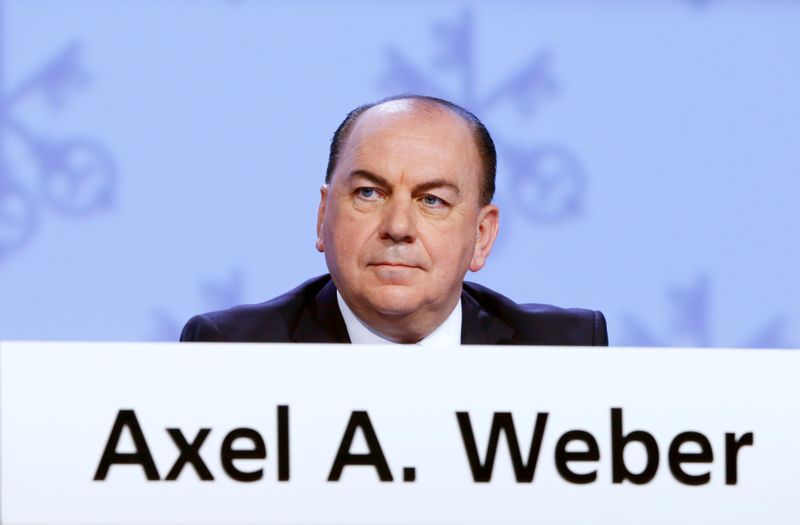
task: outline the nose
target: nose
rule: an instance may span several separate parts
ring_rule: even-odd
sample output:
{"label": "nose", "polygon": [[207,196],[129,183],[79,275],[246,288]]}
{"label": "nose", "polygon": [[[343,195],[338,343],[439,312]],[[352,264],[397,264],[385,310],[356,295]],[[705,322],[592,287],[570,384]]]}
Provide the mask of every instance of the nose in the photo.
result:
{"label": "nose", "polygon": [[395,197],[384,207],[384,214],[379,235],[381,240],[390,240],[396,243],[414,243],[417,237],[413,203],[412,199],[402,199]]}

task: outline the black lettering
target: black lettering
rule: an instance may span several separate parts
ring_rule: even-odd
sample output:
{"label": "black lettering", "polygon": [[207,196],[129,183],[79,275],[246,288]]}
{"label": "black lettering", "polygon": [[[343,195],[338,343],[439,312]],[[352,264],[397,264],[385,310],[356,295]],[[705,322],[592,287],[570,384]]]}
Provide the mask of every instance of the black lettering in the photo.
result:
{"label": "black lettering", "polygon": [[[353,411],[350,418],[327,481],[339,481],[344,467],[348,465],[370,465],[374,467],[378,474],[380,481],[385,482],[393,481],[392,475],[368,415],[367,411]],[[366,441],[369,452],[365,454],[353,454],[350,450],[355,433],[360,427]]]}
{"label": "black lettering", "polygon": [[[155,464],[140,426],[133,410],[119,410],[111,431],[104,451],[94,477],[95,481],[105,480],[111,465],[116,464],[137,464],[142,467],[148,481],[158,481],[159,477]],[[124,426],[128,428],[133,440],[136,452],[131,453],[120,453],[116,451]]]}
{"label": "black lettering", "polygon": [[[658,447],[654,437],[647,432],[639,430],[631,432],[626,435],[622,435],[622,408],[611,408],[611,417],[612,471],[612,483],[621,483],[626,479],[635,484],[644,484],[650,482],[656,474],[659,462]],[[644,470],[638,474],[630,472],[624,462],[624,448],[632,442],[639,442],[644,446],[647,458]]]}
{"label": "black lettering", "polygon": [[199,450],[212,429],[206,428],[201,428],[192,443],[188,443],[180,430],[176,428],[168,428],[167,431],[180,452],[179,456],[176,460],[166,477],[165,480],[170,481],[178,480],[177,479],[184,466],[188,463],[190,463],[202,481],[210,481],[214,479],[212,475],[203,461],[199,454]]}
{"label": "black lettering", "polygon": [[752,432],[746,432],[742,437],[737,440],[734,433],[726,433],[726,484],[733,485],[737,483],[738,479],[738,452],[742,446],[752,446],[754,442],[754,436]]}
{"label": "black lettering", "polygon": [[406,482],[414,482],[416,479],[416,471],[415,467],[404,467],[403,470],[403,481]]}
{"label": "black lettering", "polygon": [[[224,439],[221,448],[220,457],[223,468],[229,477],[237,481],[244,482],[252,482],[260,480],[263,476],[263,468],[253,471],[247,472],[237,469],[234,465],[234,460],[241,459],[265,459],[267,455],[265,444],[262,437],[256,430],[249,428],[238,428],[229,432]],[[238,439],[249,439],[252,443],[252,447],[245,449],[233,449],[233,443]]]}
{"label": "black lettering", "polygon": [[279,405],[277,413],[277,420],[278,438],[277,442],[278,462],[278,481],[289,481],[290,477],[289,435],[289,407],[285,405]]}
{"label": "black lettering", "polygon": [[501,431],[505,434],[515,475],[516,481],[529,483],[533,481],[534,476],[547,419],[549,413],[538,413],[530,446],[527,461],[523,462],[511,412],[494,412],[485,459],[481,464],[473,431],[471,425],[469,413],[465,412],[457,412],[456,414],[469,465],[475,482],[490,482]]}
{"label": "black lettering", "polygon": [[[598,445],[593,435],[587,432],[579,430],[572,430],[562,435],[557,443],[555,453],[555,464],[558,471],[562,478],[569,482],[579,484],[586,484],[594,482],[598,476],[596,470],[583,474],[576,473],[569,468],[568,462],[573,461],[598,461],[600,457]],[[583,442],[586,446],[586,451],[567,451],[568,444],[574,441],[578,441]]]}
{"label": "black lettering", "polygon": [[[689,485],[701,485],[710,482],[710,472],[697,475],[691,475],[685,472],[681,467],[681,463],[710,463],[713,459],[713,453],[710,442],[703,434],[696,432],[689,431],[678,434],[673,440],[670,446],[668,454],[668,461],[670,470],[675,478],[680,482]],[[697,443],[700,447],[700,452],[688,453],[679,451],[682,444],[692,442]]]}

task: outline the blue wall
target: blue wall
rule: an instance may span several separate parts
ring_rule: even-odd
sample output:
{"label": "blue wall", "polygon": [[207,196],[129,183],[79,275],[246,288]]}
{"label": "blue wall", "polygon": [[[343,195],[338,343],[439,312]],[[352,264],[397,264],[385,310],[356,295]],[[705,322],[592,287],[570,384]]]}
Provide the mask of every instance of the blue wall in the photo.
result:
{"label": "blue wall", "polygon": [[314,246],[315,214],[330,136],[349,108],[397,92],[415,91],[447,97],[475,111],[493,131],[500,152],[497,201],[501,208],[501,237],[486,269],[469,277],[521,301],[601,308],[608,317],[612,345],[800,346],[800,250],[797,237],[800,158],[800,1],[513,2],[135,1],[4,0],[0,13],[0,339],[176,340],[182,323],[193,313],[269,298],[326,269]]}

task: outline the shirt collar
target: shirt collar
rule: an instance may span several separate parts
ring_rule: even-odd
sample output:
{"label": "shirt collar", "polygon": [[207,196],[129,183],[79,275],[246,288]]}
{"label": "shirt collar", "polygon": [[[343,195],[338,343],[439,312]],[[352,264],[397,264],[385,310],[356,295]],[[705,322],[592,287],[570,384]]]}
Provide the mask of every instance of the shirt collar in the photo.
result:
{"label": "shirt collar", "polygon": [[[337,290],[336,294],[339,307],[346,326],[349,337],[353,344],[396,344],[371,328],[354,314]],[[462,311],[462,307],[460,299],[453,310],[443,323],[427,336],[416,344],[420,346],[436,346],[461,345]]]}

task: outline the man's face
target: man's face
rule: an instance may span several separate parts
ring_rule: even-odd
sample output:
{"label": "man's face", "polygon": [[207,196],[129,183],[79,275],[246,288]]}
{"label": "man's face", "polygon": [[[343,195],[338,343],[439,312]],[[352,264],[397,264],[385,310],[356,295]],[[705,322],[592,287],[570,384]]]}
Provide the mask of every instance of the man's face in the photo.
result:
{"label": "man's face", "polygon": [[345,300],[358,316],[369,323],[377,316],[383,319],[399,318],[436,319],[440,322],[452,311],[460,297],[462,280],[467,270],[477,271],[483,266],[497,232],[498,209],[492,205],[480,207],[481,162],[468,124],[446,109],[409,100],[399,100],[375,106],[359,116],[343,146],[329,186],[323,186],[318,219],[318,249],[324,252],[333,280]]}

